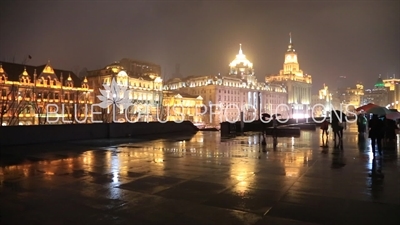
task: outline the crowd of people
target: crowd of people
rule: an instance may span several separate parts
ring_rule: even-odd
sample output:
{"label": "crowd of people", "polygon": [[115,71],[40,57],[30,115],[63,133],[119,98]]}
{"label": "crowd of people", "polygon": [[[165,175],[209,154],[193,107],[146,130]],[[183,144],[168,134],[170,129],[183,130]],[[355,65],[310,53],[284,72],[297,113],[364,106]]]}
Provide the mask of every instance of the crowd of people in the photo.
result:
{"label": "crowd of people", "polygon": [[[380,116],[375,114],[369,115],[361,113],[357,117],[357,123],[359,138],[362,139],[368,134],[368,136],[371,140],[371,146],[374,157],[376,152],[380,155],[382,155],[382,142],[388,143],[396,141],[397,137],[396,132],[399,128],[398,121],[388,119],[384,116]],[[329,125],[331,126],[334,137],[335,147],[341,147],[343,142],[342,143],[343,135],[343,130],[346,129],[346,115],[341,114],[341,112],[332,112],[332,119],[323,121],[320,127],[322,131],[322,138],[328,140],[329,130]]]}

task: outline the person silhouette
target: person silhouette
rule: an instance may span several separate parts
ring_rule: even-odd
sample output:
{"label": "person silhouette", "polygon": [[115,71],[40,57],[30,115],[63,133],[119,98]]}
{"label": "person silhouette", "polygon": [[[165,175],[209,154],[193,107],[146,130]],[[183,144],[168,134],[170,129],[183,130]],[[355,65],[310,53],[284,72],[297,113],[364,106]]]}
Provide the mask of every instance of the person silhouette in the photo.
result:
{"label": "person silhouette", "polygon": [[[335,148],[342,148],[343,144],[343,130],[345,129],[346,123],[346,115],[340,111],[336,110],[331,112],[331,125],[334,137]],[[338,141],[338,142],[335,141],[339,140]]]}
{"label": "person silhouette", "polygon": [[329,133],[328,129],[329,131],[329,123],[327,119],[325,120],[321,123],[320,129],[322,130],[322,138],[324,138],[326,136],[328,138]]}
{"label": "person silhouette", "polygon": [[273,126],[272,135],[274,140],[278,139],[277,138],[277,132],[278,122],[275,114],[274,116],[273,114],[272,119],[272,128]]}
{"label": "person silhouette", "polygon": [[378,115],[374,114],[369,122],[368,126],[369,128],[369,137],[371,140],[371,146],[373,154],[373,157],[375,157],[376,148],[376,144],[377,146],[379,154],[380,156],[382,153],[382,139],[384,136],[384,122],[380,119],[379,119]]}

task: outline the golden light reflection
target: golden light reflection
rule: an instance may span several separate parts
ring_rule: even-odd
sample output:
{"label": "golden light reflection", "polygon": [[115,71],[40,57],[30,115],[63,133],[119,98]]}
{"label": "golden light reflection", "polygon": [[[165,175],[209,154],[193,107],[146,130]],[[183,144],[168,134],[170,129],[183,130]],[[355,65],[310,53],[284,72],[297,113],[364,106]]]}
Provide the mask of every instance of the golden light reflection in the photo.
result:
{"label": "golden light reflection", "polygon": [[237,191],[241,192],[245,191],[249,188],[249,184],[253,182],[254,182],[254,177],[255,179],[254,173],[256,165],[256,162],[252,161],[253,162],[243,163],[235,163],[231,165],[230,170],[230,176],[234,183],[238,182],[236,186],[235,187],[235,191]]}
{"label": "golden light reflection", "polygon": [[23,164],[21,165],[15,165],[3,167],[0,168],[0,183],[10,180],[17,180],[21,178],[27,177],[32,174],[33,174],[32,169],[32,164]]}
{"label": "golden light reflection", "polygon": [[282,158],[282,163],[285,169],[285,175],[289,177],[296,177],[300,176],[300,173],[301,169],[305,167],[308,163],[309,159],[311,156],[311,151],[308,151],[304,152],[293,152],[287,153],[283,159]]}
{"label": "golden light reflection", "polygon": [[164,161],[164,159],[162,158],[155,158],[154,161],[156,163],[163,163]]}

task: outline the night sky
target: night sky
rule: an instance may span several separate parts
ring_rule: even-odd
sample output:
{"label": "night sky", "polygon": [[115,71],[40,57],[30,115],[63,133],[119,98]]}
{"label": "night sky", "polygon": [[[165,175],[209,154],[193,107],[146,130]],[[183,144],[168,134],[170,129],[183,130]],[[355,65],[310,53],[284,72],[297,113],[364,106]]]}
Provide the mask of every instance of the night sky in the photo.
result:
{"label": "night sky", "polygon": [[249,60],[253,62],[257,77],[263,81],[266,74],[278,73],[282,66],[290,32],[299,58],[300,68],[305,72],[313,76],[313,91],[319,90],[324,82],[334,87],[338,76],[348,76],[348,85],[355,85],[356,80],[362,81],[366,87],[372,86],[380,74],[385,78],[394,74],[400,78],[400,1],[386,1],[382,0],[370,1],[357,0],[349,1],[261,1],[140,1],[26,1],[14,0],[0,2],[0,60],[12,61],[20,63],[29,55],[33,56],[26,64],[38,65],[46,63],[49,58],[54,67],[76,71],[85,67],[89,70],[101,68],[108,64],[126,57],[141,60],[150,61],[161,65],[165,77],[170,79],[178,62],[181,66],[181,72],[184,76],[195,75],[207,75],[228,72],[228,65],[237,54],[240,42]]}

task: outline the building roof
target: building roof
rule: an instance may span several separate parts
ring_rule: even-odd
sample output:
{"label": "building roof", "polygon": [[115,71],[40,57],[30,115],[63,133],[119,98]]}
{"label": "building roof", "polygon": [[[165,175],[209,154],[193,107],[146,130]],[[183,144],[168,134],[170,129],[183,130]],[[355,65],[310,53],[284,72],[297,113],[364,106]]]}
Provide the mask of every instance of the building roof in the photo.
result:
{"label": "building roof", "polygon": [[374,86],[376,87],[374,88],[384,88],[385,86],[385,85],[381,77],[379,77],[377,81]]}
{"label": "building roof", "polygon": [[130,72],[123,67],[120,62],[115,62],[111,64],[106,66],[101,69],[92,70],[88,71],[88,77],[108,76],[113,75],[118,75],[121,71],[126,72],[129,77],[131,78],[143,80],[148,81],[154,81],[156,80],[158,76],[154,76],[150,74],[148,74],[136,75],[131,72]]}
{"label": "building roof", "polygon": [[235,56],[237,57],[229,64],[230,67],[234,67],[238,66],[238,65],[252,68],[253,67],[253,63],[252,63],[247,59],[245,54],[243,54],[242,48],[240,43],[239,53]]}
{"label": "building roof", "polygon": [[181,97],[186,98],[192,98],[194,99],[199,97],[199,95],[193,95],[182,92],[176,91],[164,91],[163,93],[167,96],[175,96],[179,94]]}
{"label": "building roof", "polygon": [[124,58],[120,60],[120,62],[129,61],[127,62],[133,63],[146,65],[151,66],[157,67],[161,67],[161,66],[155,63],[147,61],[132,59],[128,58]]}
{"label": "building roof", "polygon": [[82,80],[76,76],[74,72],[66,70],[55,69],[51,66],[49,61],[47,64],[37,66],[20,64],[1,61],[0,62],[0,63],[4,71],[7,75],[9,81],[19,81],[19,76],[24,73],[25,69],[27,73],[31,80],[32,82],[34,77],[33,76],[36,70],[37,77],[38,79],[41,74],[54,74],[58,80],[61,80],[61,74],[63,77],[63,81],[67,80],[69,76],[70,76],[73,81],[74,87],[81,87],[82,83]]}

